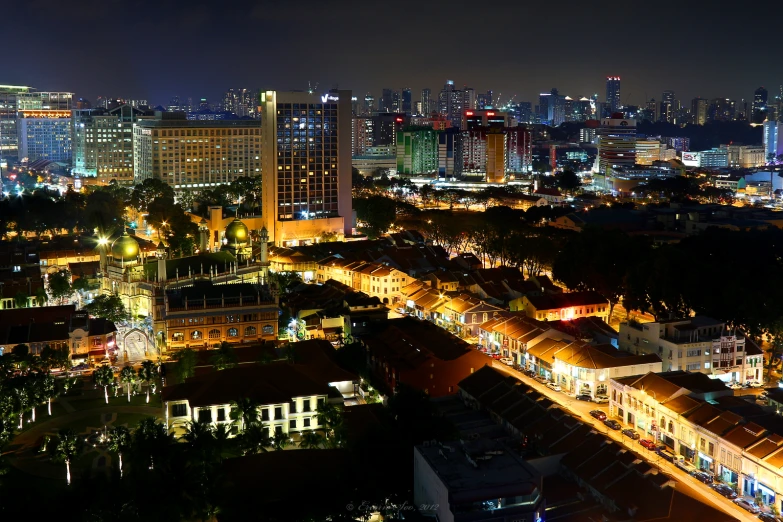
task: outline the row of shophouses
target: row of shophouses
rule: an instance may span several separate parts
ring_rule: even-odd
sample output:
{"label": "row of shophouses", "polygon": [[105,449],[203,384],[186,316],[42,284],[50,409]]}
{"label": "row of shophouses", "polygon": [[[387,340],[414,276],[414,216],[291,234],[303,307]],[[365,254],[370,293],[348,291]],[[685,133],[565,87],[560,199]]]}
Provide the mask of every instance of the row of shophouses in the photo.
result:
{"label": "row of shophouses", "polygon": [[609,417],[618,419],[625,426],[633,427],[645,438],[654,440],[668,449],[663,453],[687,469],[691,466],[712,473],[716,479],[736,489],[738,493],[783,513],[783,421],[779,405],[759,406],[739,397],[721,381],[702,373],[673,371],[610,379]]}

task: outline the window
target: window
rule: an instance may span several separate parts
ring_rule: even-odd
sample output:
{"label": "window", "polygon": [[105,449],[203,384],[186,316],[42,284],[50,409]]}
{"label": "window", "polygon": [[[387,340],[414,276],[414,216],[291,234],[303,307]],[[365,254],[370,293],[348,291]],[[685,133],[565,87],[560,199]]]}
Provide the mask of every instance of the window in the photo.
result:
{"label": "window", "polygon": [[202,410],[198,410],[198,422],[211,422],[212,420],[212,413],[210,409],[200,409]]}
{"label": "window", "polygon": [[670,433],[674,433],[674,428],[672,420],[671,422],[670,420],[668,426],[668,430]]}
{"label": "window", "polygon": [[226,421],[225,408],[219,408],[217,411],[217,421],[222,422]]}
{"label": "window", "polygon": [[289,413],[296,413],[297,411],[297,406],[295,401],[290,401],[289,406]]}
{"label": "window", "polygon": [[714,444],[711,442],[709,442],[708,445],[708,454],[711,456],[713,456],[714,452]]}
{"label": "window", "polygon": [[261,410],[261,420],[264,421],[269,421],[269,409],[265,408],[264,408],[262,409]]}
{"label": "window", "polygon": [[236,337],[238,336],[238,332],[237,328],[230,328],[227,333],[228,337]]}
{"label": "window", "polygon": [[276,426],[275,427],[275,434],[281,434],[283,433],[283,429],[282,425],[278,425]]}
{"label": "window", "polygon": [[185,404],[174,404],[172,407],[172,417],[183,417],[187,416],[187,405]]}
{"label": "window", "polygon": [[174,332],[172,335],[172,341],[179,342],[183,341],[184,339],[184,333],[180,332]]}
{"label": "window", "polygon": [[283,419],[282,407],[275,407],[275,420],[279,420]]}
{"label": "window", "polygon": [[265,325],[262,329],[264,335],[271,335],[274,333],[274,329],[273,326],[269,325]]}
{"label": "window", "polygon": [[197,330],[193,330],[195,331],[192,331],[190,336],[192,340],[199,340],[203,338],[201,331]]}
{"label": "window", "polygon": [[244,335],[247,337],[252,337],[256,336],[256,328],[253,326],[249,326],[245,328]]}
{"label": "window", "polygon": [[220,331],[216,329],[212,329],[214,330],[210,330],[208,334],[209,339],[219,339],[220,337]]}
{"label": "window", "polygon": [[306,427],[310,427],[311,423],[311,419],[310,418],[306,418],[304,419],[303,420],[303,427],[308,428]]}
{"label": "window", "polygon": [[303,402],[303,407],[302,411],[305,412],[310,412],[311,410],[311,408],[310,399],[304,399]]}
{"label": "window", "polygon": [[291,419],[289,422],[289,429],[296,429],[296,419]]}
{"label": "window", "polygon": [[701,354],[701,350],[699,349],[694,349],[692,350],[687,350],[687,357],[700,356]]}

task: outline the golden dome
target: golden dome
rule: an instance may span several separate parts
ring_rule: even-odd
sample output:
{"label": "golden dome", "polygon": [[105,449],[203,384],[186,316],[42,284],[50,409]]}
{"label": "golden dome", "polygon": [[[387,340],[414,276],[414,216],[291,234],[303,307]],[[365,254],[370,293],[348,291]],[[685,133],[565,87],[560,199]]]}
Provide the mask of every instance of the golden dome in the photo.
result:
{"label": "golden dome", "polygon": [[128,235],[126,230],[122,236],[117,239],[112,243],[111,250],[112,258],[116,261],[128,262],[136,260],[139,254],[139,246],[136,240]]}
{"label": "golden dome", "polygon": [[249,228],[237,218],[228,225],[225,231],[225,236],[229,245],[238,244],[243,244],[249,242]]}

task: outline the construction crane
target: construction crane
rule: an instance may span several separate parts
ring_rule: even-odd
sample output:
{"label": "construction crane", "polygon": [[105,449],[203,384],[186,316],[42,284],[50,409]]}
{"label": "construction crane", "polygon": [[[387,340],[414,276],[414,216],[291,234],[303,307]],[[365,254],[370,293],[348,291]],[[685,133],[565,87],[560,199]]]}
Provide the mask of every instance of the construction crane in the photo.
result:
{"label": "construction crane", "polygon": [[309,81],[308,82],[308,93],[311,95],[315,93],[318,88],[319,84],[318,82],[313,83]]}

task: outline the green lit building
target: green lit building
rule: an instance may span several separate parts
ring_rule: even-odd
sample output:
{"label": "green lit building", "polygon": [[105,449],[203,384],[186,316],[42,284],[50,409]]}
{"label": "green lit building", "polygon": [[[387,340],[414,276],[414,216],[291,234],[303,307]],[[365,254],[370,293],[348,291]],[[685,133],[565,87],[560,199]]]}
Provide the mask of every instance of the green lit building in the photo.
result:
{"label": "green lit building", "polygon": [[438,170],[438,149],[439,143],[438,136],[439,132],[428,127],[420,128],[410,127],[397,132],[397,174],[411,175],[428,174],[435,174]]}

